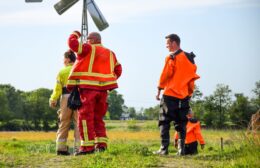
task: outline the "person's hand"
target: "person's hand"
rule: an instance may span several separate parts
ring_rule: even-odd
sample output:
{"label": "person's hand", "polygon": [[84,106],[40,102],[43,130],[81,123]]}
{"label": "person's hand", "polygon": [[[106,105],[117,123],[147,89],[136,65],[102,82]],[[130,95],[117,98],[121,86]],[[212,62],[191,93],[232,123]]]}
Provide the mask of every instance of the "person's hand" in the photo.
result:
{"label": "person's hand", "polygon": [[49,106],[52,108],[55,108],[57,104],[57,101],[50,100],[49,102]]}
{"label": "person's hand", "polygon": [[160,95],[156,95],[156,100],[160,101],[158,100],[160,100]]}
{"label": "person's hand", "polygon": [[73,31],[72,35],[73,34],[75,34],[79,39],[81,37],[81,33],[78,31]]}
{"label": "person's hand", "polygon": [[205,146],[205,144],[201,144],[201,149],[203,150]]}
{"label": "person's hand", "polygon": [[156,100],[160,100],[160,94],[161,90],[159,89],[158,88],[158,92],[156,96]]}

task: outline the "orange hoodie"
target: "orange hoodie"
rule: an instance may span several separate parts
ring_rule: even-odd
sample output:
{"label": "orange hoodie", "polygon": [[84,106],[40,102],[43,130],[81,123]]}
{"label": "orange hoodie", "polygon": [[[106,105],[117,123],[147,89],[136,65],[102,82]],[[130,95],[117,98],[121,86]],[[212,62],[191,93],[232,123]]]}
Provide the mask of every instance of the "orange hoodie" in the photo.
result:
{"label": "orange hoodie", "polygon": [[161,74],[158,88],[160,89],[164,89],[164,95],[171,96],[181,99],[182,99],[188,96],[192,96],[192,94],[194,90],[194,81],[199,78],[200,78],[196,73],[197,66],[194,64],[190,61],[182,50],[179,50],[176,56],[172,59],[170,55],[166,57],[165,62],[165,64],[163,70]]}
{"label": "orange hoodie", "polygon": [[[189,119],[189,120],[186,127],[187,129],[186,133],[186,137],[185,144],[189,144],[196,141],[199,141],[200,144],[205,144],[205,142],[202,136],[201,131],[200,122],[194,119]],[[178,141],[178,135],[176,131],[174,136],[176,141],[177,139]]]}

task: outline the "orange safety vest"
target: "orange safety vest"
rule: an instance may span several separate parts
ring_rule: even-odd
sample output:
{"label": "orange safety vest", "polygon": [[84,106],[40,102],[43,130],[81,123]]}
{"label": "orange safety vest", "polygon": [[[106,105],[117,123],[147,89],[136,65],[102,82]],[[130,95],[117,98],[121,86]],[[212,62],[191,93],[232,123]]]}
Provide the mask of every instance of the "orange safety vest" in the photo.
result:
{"label": "orange safety vest", "polygon": [[103,47],[100,43],[96,45],[91,45],[91,51],[84,57],[80,59],[77,59],[72,68],[72,70],[70,74],[68,79],[67,88],[70,88],[77,85],[81,88],[93,89],[100,90],[110,90],[114,89],[118,87],[117,82],[117,77],[114,72],[114,70],[115,66],[119,65],[113,52],[108,49]]}
{"label": "orange safety vest", "polygon": [[[200,144],[205,144],[205,142],[202,136],[200,127],[200,123],[199,121],[195,122],[188,121],[187,125],[186,126],[186,135],[185,144],[189,144],[196,141],[199,141]],[[178,135],[176,131],[175,133],[175,140],[179,139],[178,138]]]}
{"label": "orange safety vest", "polygon": [[163,70],[161,74],[158,88],[160,89],[164,89],[164,95],[171,96],[181,99],[182,99],[188,96],[191,96],[194,90],[194,81],[199,78],[200,78],[196,73],[196,69],[197,69],[196,65],[189,61],[189,60],[183,51],[180,52],[180,53],[175,56],[172,60],[171,56],[167,56],[165,60],[165,64]]}

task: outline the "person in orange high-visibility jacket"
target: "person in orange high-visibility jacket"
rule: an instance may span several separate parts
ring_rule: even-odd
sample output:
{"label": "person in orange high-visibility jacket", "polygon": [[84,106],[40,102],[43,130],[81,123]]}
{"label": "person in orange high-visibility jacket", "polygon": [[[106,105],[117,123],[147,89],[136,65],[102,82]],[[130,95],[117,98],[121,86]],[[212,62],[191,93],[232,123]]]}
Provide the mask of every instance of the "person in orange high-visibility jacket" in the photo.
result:
{"label": "person in orange high-visibility jacket", "polygon": [[71,124],[71,120],[73,120],[74,124],[74,152],[77,152],[79,148],[80,144],[80,140],[79,131],[77,127],[77,120],[78,116],[76,110],[71,110],[71,109],[67,107],[68,97],[69,97],[69,93],[66,88],[67,81],[71,70],[72,66],[76,59],[76,56],[73,51],[69,50],[64,53],[64,58],[63,60],[64,66],[59,72],[56,79],[57,79],[54,89],[49,101],[49,106],[52,108],[56,108],[58,99],[60,99],[60,108],[57,113],[58,113],[59,122],[58,124],[59,126],[57,132],[56,145],[57,155],[70,155],[67,144],[68,135],[70,128]]}
{"label": "person in orange high-visibility jacket", "polygon": [[[168,155],[168,147],[170,143],[170,135],[169,133],[171,120],[172,122],[173,120],[175,129],[179,135],[179,141],[178,139],[179,146],[177,155],[184,155],[184,145],[186,134],[187,114],[190,108],[189,104],[189,100],[193,93],[194,89],[194,81],[200,77],[196,73],[197,68],[194,62],[195,55],[192,53],[187,53],[180,49],[180,39],[178,35],[174,34],[169,34],[171,35],[166,36],[166,46],[170,53],[165,60],[165,64],[160,77],[158,88],[158,92],[156,96],[156,100],[161,100],[160,104],[159,120],[159,124],[161,137],[161,146],[159,150],[154,152],[154,154],[164,155]],[[163,94],[162,99],[160,97],[161,90],[165,90]]]}
{"label": "person in orange high-visibility jacket", "polygon": [[122,70],[121,64],[117,60],[115,54],[110,50],[104,47],[101,43],[101,37],[99,33],[95,32],[90,33],[87,39],[87,43],[79,43],[78,39],[79,39],[81,35],[78,31],[74,31],[70,36],[68,40],[68,44],[71,50],[77,53],[77,59],[75,63],[69,76],[67,86],[68,90],[72,90],[76,85],[79,89],[80,98],[82,105],[78,110],[78,125],[80,133],[81,144],[79,152],[75,155],[84,155],[93,153],[96,151],[103,151],[107,149],[107,137],[105,125],[103,118],[107,111],[108,105],[107,100],[108,92],[118,87],[117,83],[117,79],[121,76]]}
{"label": "person in orange high-visibility jacket", "polygon": [[[201,130],[200,123],[197,119],[193,118],[192,112],[191,111],[188,115],[188,121],[186,127],[186,132],[185,149],[185,155],[190,155],[199,153],[198,152],[197,145],[198,147],[198,140],[201,146],[201,149],[204,149],[205,143],[205,142],[201,133]],[[177,148],[178,144],[177,143],[178,139],[178,135],[177,132],[175,132],[174,137],[175,141],[174,142],[175,147]]]}

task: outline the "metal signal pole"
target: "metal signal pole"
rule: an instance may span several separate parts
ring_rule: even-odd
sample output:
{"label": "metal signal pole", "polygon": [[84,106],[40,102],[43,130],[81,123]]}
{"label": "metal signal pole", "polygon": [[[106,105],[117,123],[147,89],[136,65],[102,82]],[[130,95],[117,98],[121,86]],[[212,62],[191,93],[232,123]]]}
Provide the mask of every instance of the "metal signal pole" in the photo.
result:
{"label": "metal signal pole", "polygon": [[81,35],[82,35],[81,38],[81,43],[83,43],[87,41],[88,31],[88,26],[87,11],[87,0],[83,0],[83,5],[82,20]]}

